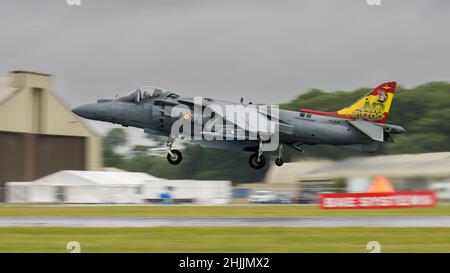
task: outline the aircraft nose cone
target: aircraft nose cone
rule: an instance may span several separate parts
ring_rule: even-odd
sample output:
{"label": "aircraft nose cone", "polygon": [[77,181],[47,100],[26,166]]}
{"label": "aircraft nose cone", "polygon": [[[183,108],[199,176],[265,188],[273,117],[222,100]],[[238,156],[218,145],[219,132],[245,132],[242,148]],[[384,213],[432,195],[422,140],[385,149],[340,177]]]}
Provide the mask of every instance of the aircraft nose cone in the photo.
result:
{"label": "aircraft nose cone", "polygon": [[85,104],[87,105],[82,105],[73,109],[72,112],[81,117],[89,119],[94,119],[96,115],[96,109],[95,105],[91,104]]}

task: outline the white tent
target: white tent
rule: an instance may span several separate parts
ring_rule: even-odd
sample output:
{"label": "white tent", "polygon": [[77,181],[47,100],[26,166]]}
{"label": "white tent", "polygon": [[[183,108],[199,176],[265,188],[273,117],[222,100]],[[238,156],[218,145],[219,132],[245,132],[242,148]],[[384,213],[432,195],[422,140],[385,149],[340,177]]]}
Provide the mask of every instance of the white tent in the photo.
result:
{"label": "white tent", "polygon": [[132,203],[159,202],[162,194],[170,194],[175,202],[190,202],[198,204],[225,204],[229,202],[231,197],[231,183],[227,181],[179,180],[168,180],[159,178],[143,173],[108,171],[60,171],[31,182],[6,182],[6,202],[38,202],[61,203]]}
{"label": "white tent", "polygon": [[6,196],[5,198],[7,202],[29,202],[28,195],[28,191],[31,185],[31,182],[9,182],[5,184],[6,186],[6,190],[5,192]]}
{"label": "white tent", "polygon": [[143,201],[141,192],[146,182],[160,179],[144,173],[120,172],[90,171],[60,171],[55,173],[41,178],[33,182],[11,182],[7,183],[6,197],[8,202],[53,202],[76,203],[138,203]]}

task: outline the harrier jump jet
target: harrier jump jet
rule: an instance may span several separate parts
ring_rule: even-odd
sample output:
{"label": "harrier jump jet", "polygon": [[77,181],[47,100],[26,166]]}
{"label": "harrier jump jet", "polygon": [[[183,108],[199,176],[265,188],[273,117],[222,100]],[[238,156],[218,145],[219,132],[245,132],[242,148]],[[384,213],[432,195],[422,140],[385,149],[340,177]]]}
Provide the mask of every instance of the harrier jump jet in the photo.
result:
{"label": "harrier jump jet", "polygon": [[127,95],[113,99],[100,99],[95,103],[83,105],[73,109],[74,113],[83,118],[141,128],[147,133],[168,137],[166,144],[168,152],[167,157],[170,164],[179,164],[183,158],[180,151],[172,148],[174,141],[188,137],[202,146],[226,149],[234,149],[251,152],[249,163],[252,168],[259,169],[264,168],[266,160],[263,152],[277,151],[278,156],[274,163],[280,167],[283,163],[283,146],[289,146],[301,152],[306,145],[330,145],[346,147],[366,152],[375,152],[383,141],[393,142],[391,134],[400,134],[405,131],[402,127],[386,123],[396,87],[396,82],[386,82],[377,87],[351,105],[335,112],[326,112],[314,110],[302,109],[298,112],[278,109],[264,105],[240,102],[236,103],[207,98],[183,97],[171,92],[158,88],[141,88]]}

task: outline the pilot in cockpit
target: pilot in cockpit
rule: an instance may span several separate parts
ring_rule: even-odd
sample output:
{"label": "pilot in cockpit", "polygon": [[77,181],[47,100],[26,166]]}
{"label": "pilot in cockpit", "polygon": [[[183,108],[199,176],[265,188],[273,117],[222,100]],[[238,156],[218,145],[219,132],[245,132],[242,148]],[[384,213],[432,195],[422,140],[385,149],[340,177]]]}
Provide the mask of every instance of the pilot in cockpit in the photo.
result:
{"label": "pilot in cockpit", "polygon": [[144,91],[142,95],[142,99],[145,100],[152,98],[152,97],[150,93],[146,91]]}
{"label": "pilot in cockpit", "polygon": [[150,93],[149,91],[138,88],[133,92],[127,95],[117,98],[117,100],[131,102],[138,102],[154,98],[160,97],[163,93],[164,92],[160,89],[151,89]]}
{"label": "pilot in cockpit", "polygon": [[153,96],[155,98],[161,96],[163,93],[161,89],[154,89]]}
{"label": "pilot in cockpit", "polygon": [[148,100],[146,99],[156,98],[158,97],[163,93],[162,90],[158,89],[153,89],[151,93],[151,90],[150,92],[145,90],[142,92],[142,100]]}

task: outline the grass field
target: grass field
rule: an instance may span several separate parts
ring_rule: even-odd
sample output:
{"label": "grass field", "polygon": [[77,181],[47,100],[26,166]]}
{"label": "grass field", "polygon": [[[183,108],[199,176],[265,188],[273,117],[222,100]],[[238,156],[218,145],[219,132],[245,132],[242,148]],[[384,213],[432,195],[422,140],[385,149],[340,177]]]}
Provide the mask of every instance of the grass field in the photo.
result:
{"label": "grass field", "polygon": [[366,248],[368,241],[378,241],[381,245],[381,252],[450,252],[450,228],[300,228],[252,228],[248,227],[236,228],[179,228],[175,227],[165,228],[52,228],[36,227],[34,228],[0,228],[0,252],[69,252],[66,248],[68,241],[78,241],[81,245],[81,252],[369,252]]}
{"label": "grass field", "polygon": [[[368,252],[365,247],[369,241],[380,241],[382,252],[450,252],[450,228],[304,228],[204,227],[127,228],[67,228],[25,227],[23,228],[0,228],[0,252],[68,252],[65,245],[70,241],[80,241],[82,252]],[[378,216],[450,216],[450,205],[445,204],[432,208],[376,210],[322,210],[315,206],[284,205],[262,206],[125,206],[64,206],[42,205],[0,205],[0,217],[337,217]]]}
{"label": "grass field", "polygon": [[450,216],[450,204],[444,204],[432,208],[428,208],[373,210],[322,210],[315,206],[285,205],[259,206],[238,205],[232,206],[64,206],[42,205],[0,205],[0,217],[316,217],[329,217],[378,216]]}

